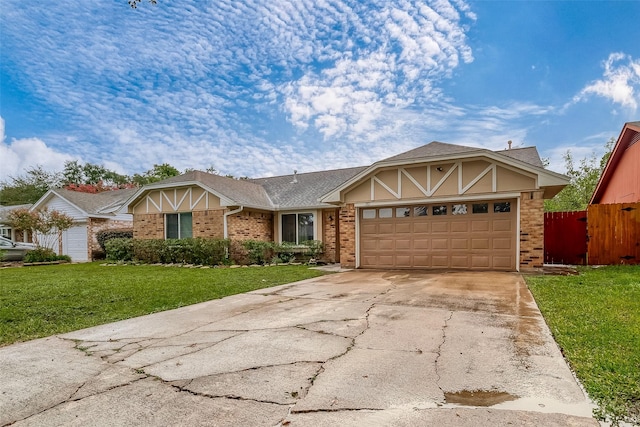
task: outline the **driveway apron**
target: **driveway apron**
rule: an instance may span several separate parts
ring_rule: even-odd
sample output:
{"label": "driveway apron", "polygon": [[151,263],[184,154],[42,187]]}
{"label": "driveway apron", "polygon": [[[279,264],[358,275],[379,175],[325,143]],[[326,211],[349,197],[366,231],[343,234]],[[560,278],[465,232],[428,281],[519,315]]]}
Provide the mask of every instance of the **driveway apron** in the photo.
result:
{"label": "driveway apron", "polygon": [[599,426],[591,416],[592,407],[565,363],[521,275],[513,273],[473,272],[351,271],[261,290],[61,335],[0,348],[0,425],[28,426],[89,425],[122,426],[148,425],[293,426],[437,425],[442,426]]}

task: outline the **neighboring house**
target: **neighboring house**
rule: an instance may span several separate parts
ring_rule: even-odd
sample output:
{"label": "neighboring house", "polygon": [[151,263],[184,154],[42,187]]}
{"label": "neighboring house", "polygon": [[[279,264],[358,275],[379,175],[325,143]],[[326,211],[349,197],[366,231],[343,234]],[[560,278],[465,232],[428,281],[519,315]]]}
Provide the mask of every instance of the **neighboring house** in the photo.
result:
{"label": "neighboring house", "polygon": [[640,121],[625,123],[601,176],[589,204],[600,204],[633,203],[640,202]]}
{"label": "neighboring house", "polygon": [[17,229],[8,224],[8,216],[11,211],[18,209],[28,209],[33,205],[29,204],[25,204],[21,205],[5,206],[0,206],[0,236],[7,238],[15,242],[19,242],[32,243],[32,237],[31,232],[27,231],[26,233],[22,230]]}
{"label": "neighboring house", "polygon": [[109,191],[93,194],[61,189],[54,189],[49,191],[44,195],[31,207],[32,211],[46,208],[63,212],[74,219],[74,226],[62,233],[60,253],[71,257],[73,261],[88,261],[92,259],[93,252],[100,249],[96,239],[96,234],[102,230],[112,228],[132,228],[132,215],[119,212],[123,204],[137,189],[130,189]]}
{"label": "neighboring house", "polygon": [[535,147],[497,151],[434,142],[375,163],[370,166],[247,180],[238,180],[195,171],[145,186],[137,191],[123,206],[133,217],[134,237],[138,239],[200,237],[258,240],[299,243],[311,239],[323,241],[325,260],[341,263],[345,267],[374,268],[422,268],[516,270],[541,267],[543,263],[543,200],[552,197],[569,183],[566,176],[545,170]]}

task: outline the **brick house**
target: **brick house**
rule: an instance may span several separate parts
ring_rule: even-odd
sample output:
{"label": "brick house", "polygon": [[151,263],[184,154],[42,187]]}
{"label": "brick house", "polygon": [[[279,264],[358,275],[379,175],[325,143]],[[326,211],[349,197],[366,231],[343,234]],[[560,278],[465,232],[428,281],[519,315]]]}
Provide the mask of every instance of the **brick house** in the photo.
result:
{"label": "brick house", "polygon": [[132,228],[133,220],[130,214],[119,212],[123,204],[136,190],[128,189],[109,191],[93,194],[61,189],[51,189],[29,209],[38,210],[46,208],[64,213],[75,219],[72,227],[62,233],[57,252],[71,257],[74,262],[89,261],[93,259],[93,253],[100,249],[96,236],[99,231],[107,229],[115,229]]}
{"label": "brick house", "polygon": [[254,239],[299,244],[307,240],[321,240],[324,244],[324,257],[331,262],[339,262],[346,267],[369,268],[418,268],[475,269],[518,271],[522,269],[541,267],[543,262],[543,200],[552,197],[568,184],[567,176],[545,170],[535,147],[496,151],[435,142],[377,162],[369,166],[246,180],[239,180],[193,171],[140,188],[124,205],[128,213],[133,215],[134,237],[139,239],[197,237],[226,238],[234,240]]}

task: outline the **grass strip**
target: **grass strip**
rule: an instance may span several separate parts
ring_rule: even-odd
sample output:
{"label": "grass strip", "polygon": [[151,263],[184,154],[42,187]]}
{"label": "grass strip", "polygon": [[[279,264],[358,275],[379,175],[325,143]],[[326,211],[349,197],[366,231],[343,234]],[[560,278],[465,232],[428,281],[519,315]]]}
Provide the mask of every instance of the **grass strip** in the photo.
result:
{"label": "grass strip", "polygon": [[600,407],[594,413],[599,420],[608,420],[617,426],[622,420],[640,426],[640,266],[608,266],[597,268],[581,268],[578,276],[530,276],[526,279],[538,305],[563,353],[590,396]]}
{"label": "grass strip", "polygon": [[185,268],[143,265],[102,266],[98,263],[58,265],[0,269],[0,346],[66,332],[175,308],[236,294],[319,276],[327,273],[302,266],[289,266],[242,268]]}

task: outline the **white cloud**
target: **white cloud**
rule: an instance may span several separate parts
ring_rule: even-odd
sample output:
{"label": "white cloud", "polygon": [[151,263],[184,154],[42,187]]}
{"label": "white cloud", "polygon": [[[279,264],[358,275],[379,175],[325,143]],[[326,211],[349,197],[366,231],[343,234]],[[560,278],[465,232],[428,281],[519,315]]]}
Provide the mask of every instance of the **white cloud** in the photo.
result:
{"label": "white cloud", "polygon": [[603,78],[595,81],[589,84],[581,90],[579,94],[574,98],[574,102],[581,101],[591,95],[597,95],[608,99],[614,103],[630,109],[636,111],[640,102],[640,59],[634,59],[629,55],[622,53],[612,53],[603,63],[604,72]]}
{"label": "white cloud", "polygon": [[15,177],[25,174],[23,173],[31,167],[40,166],[45,170],[51,172],[60,171],[64,168],[64,162],[68,160],[73,160],[78,158],[67,154],[59,152],[47,146],[42,140],[35,138],[13,139],[10,143],[6,143],[5,126],[5,120],[0,116],[0,157],[1,161],[0,170],[0,181],[7,181],[11,177]]}

